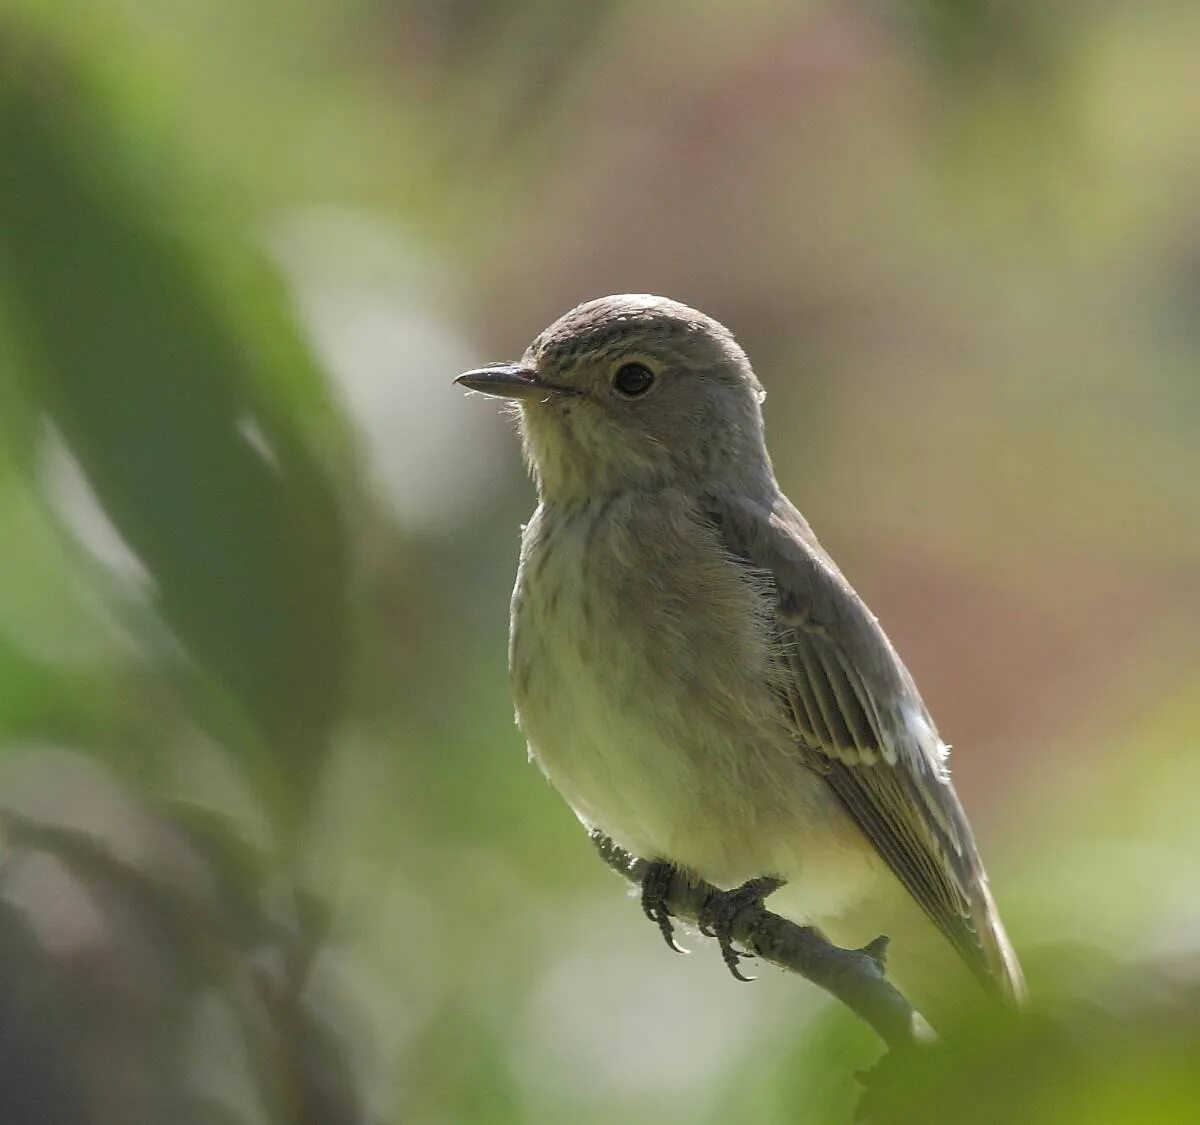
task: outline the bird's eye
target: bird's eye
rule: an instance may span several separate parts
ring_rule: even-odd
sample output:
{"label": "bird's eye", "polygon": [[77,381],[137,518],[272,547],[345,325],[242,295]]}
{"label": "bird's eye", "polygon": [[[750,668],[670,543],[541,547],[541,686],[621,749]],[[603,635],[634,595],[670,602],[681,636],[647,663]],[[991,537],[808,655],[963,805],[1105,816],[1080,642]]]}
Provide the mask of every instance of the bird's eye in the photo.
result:
{"label": "bird's eye", "polygon": [[616,391],[626,397],[632,398],[637,397],[645,393],[654,382],[654,373],[643,364],[634,362],[622,365],[617,371],[613,379],[613,385]]}

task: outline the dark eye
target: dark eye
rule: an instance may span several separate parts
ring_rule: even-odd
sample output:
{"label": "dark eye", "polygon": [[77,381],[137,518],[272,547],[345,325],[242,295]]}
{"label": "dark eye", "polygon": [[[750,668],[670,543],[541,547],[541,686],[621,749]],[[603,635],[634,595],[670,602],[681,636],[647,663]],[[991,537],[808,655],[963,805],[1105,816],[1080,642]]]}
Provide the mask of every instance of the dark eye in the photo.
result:
{"label": "dark eye", "polygon": [[636,397],[646,392],[654,382],[654,375],[649,368],[640,363],[628,363],[621,366],[617,371],[613,380],[613,386],[621,394],[627,397]]}

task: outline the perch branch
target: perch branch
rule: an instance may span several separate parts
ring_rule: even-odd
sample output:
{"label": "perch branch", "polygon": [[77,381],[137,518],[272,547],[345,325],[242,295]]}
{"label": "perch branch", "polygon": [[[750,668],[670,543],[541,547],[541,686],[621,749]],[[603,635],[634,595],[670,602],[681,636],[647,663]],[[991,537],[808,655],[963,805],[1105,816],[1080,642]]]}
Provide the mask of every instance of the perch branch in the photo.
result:
{"label": "perch branch", "polygon": [[[901,993],[885,977],[886,938],[879,938],[863,949],[846,950],[829,943],[815,928],[802,926],[774,914],[759,904],[743,908],[733,920],[731,935],[737,945],[766,962],[795,973],[834,996],[868,1024],[891,1049],[906,1048],[931,1037],[927,1027]],[[671,881],[665,902],[672,916],[696,926],[711,897],[721,893],[716,887],[677,870]],[[600,832],[592,832],[592,842],[607,865],[639,887],[649,863],[624,851]]]}

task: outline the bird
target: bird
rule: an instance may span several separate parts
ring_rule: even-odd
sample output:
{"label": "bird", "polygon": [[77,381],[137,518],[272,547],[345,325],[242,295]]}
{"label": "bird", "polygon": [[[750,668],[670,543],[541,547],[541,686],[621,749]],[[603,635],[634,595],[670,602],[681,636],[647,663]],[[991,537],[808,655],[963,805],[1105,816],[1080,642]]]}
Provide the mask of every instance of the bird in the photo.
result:
{"label": "bird", "polygon": [[[884,932],[890,939],[888,973],[935,1028],[973,1003],[1021,1006],[1026,996],[1022,970],[998,913],[971,829],[948,772],[947,749],[912,678],[886,633],[777,483],[765,440],[762,387],[734,334],[717,321],[675,300],[647,294],[621,294],[580,303],[540,333],[517,362],[492,364],[460,374],[458,385],[513,404],[538,506],[524,527],[510,616],[509,669],[517,719],[531,757],[585,827],[648,862],[642,905],[673,945],[663,893],[664,875],[681,871],[731,893],[769,894],[768,909],[817,930],[840,947],[857,948]],[[739,957],[718,918],[717,936],[735,976]]]}

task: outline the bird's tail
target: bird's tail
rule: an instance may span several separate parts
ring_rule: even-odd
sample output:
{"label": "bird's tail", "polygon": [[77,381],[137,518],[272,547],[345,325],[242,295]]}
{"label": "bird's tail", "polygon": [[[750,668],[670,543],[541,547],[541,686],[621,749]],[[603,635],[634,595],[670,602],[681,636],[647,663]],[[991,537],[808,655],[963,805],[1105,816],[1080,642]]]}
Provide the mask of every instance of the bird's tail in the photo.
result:
{"label": "bird's tail", "polygon": [[987,964],[1000,997],[1017,1009],[1026,1006],[1029,997],[1023,972],[1015,951],[1008,937],[986,881],[981,879],[976,888],[976,903],[973,912],[975,925]]}

